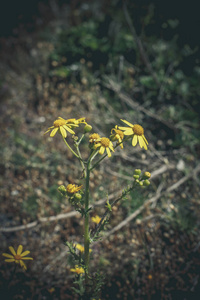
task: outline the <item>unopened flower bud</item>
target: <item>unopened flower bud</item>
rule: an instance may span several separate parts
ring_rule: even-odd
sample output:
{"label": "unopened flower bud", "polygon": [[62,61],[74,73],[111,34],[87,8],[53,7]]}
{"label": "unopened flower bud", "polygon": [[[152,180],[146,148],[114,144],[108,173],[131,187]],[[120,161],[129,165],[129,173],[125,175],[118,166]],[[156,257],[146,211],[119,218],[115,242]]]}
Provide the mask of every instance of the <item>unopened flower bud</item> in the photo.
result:
{"label": "unopened flower bud", "polygon": [[141,180],[139,183],[140,186],[143,186],[143,182]]}
{"label": "unopened flower bud", "polygon": [[140,175],[141,174],[141,170],[139,169],[135,169],[134,174],[135,175]]}
{"label": "unopened flower bud", "polygon": [[140,176],[138,175],[133,175],[133,178],[138,179],[139,179]]}
{"label": "unopened flower bud", "polygon": [[149,172],[145,172],[143,176],[144,177],[147,179],[151,177],[151,173]]}
{"label": "unopened flower bud", "polygon": [[62,185],[58,187],[58,191],[64,196],[66,195],[67,191],[64,185]]}
{"label": "unopened flower bud", "polygon": [[78,136],[73,135],[72,137],[74,140],[75,141],[79,140],[78,139]]}
{"label": "unopened flower bud", "polygon": [[88,124],[86,124],[84,128],[84,133],[88,133],[89,132],[92,130],[92,126]]}
{"label": "unopened flower bud", "polygon": [[147,179],[143,181],[143,185],[145,186],[149,186],[150,185],[150,181]]}
{"label": "unopened flower bud", "polygon": [[75,199],[80,201],[82,199],[82,195],[79,193],[75,193],[74,195]]}

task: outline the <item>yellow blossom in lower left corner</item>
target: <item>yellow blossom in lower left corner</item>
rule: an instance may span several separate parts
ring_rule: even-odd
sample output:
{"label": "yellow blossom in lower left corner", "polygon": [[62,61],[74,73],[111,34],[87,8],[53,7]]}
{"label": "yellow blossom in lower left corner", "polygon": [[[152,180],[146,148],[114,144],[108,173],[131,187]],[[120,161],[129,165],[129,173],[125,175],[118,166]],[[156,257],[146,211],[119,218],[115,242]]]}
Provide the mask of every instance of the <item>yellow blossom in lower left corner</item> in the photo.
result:
{"label": "yellow blossom in lower left corner", "polygon": [[78,266],[77,264],[75,267],[76,268],[71,268],[70,271],[78,274],[84,274],[85,272],[83,268]]}
{"label": "yellow blossom in lower left corner", "polygon": [[13,255],[6,253],[1,254],[8,259],[5,259],[5,262],[14,262],[21,265],[20,266],[25,270],[27,270],[27,268],[23,260],[33,260],[33,258],[29,257],[24,257],[30,253],[31,252],[27,250],[27,251],[22,252],[23,248],[23,246],[21,245],[19,245],[17,251],[17,253],[11,245],[9,248],[9,249],[12,254]]}

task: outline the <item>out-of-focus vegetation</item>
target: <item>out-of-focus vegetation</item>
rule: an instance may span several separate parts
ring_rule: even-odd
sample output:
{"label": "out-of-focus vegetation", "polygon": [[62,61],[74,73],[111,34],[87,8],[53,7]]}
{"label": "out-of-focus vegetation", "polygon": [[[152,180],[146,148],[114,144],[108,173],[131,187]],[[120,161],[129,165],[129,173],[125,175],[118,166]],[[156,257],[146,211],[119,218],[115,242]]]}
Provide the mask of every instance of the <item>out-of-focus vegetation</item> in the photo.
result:
{"label": "out-of-focus vegetation", "polygon": [[[12,268],[1,259],[1,286],[8,299],[39,299],[43,297],[50,299],[75,299],[71,289],[73,278],[69,270],[72,263],[64,245],[66,241],[76,241],[82,243],[82,224],[77,216],[67,217],[72,208],[59,193],[56,188],[62,184],[75,183],[81,178],[76,163],[67,151],[58,136],[53,139],[42,135],[58,116],[66,118],[85,116],[95,131],[99,128],[100,134],[109,135],[109,128],[120,123],[120,118],[142,125],[150,145],[148,152],[126,145],[124,152],[117,150],[112,159],[92,174],[91,192],[97,213],[101,216],[108,195],[114,200],[116,196],[116,186],[123,186],[130,182],[134,168],[148,169],[152,174],[151,187],[143,192],[135,190],[121,205],[116,206],[107,229],[108,237],[93,247],[92,270],[98,269],[106,275],[100,299],[196,299],[200,289],[199,276],[200,260],[199,245],[199,150],[199,99],[200,93],[199,82],[200,72],[198,43],[188,37],[195,34],[183,25],[184,17],[165,3],[161,6],[153,2],[127,1],[125,8],[122,1],[71,1],[67,4],[51,1],[44,6],[43,13],[47,18],[40,28],[35,22],[29,34],[23,27],[16,29],[13,36],[1,38],[1,65],[0,94],[2,98],[1,107],[1,160],[0,164],[1,186],[1,252],[7,252],[8,246],[21,244],[30,250],[34,261],[29,263],[27,272],[18,269],[11,282]],[[110,230],[125,220],[127,225],[109,235]],[[126,218],[135,213],[131,221]]]}

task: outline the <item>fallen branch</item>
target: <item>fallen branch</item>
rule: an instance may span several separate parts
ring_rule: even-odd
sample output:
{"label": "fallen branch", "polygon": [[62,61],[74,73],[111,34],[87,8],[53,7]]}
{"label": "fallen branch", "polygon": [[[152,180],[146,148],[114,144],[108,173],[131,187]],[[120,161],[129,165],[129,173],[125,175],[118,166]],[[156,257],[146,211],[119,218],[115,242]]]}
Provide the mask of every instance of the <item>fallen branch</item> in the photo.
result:
{"label": "fallen branch", "polygon": [[59,220],[69,218],[77,215],[79,214],[75,211],[71,211],[73,212],[65,213],[66,214],[63,213],[55,216],[47,217],[42,217],[40,218],[36,221],[23,225],[21,225],[13,227],[4,228],[0,228],[0,232],[13,232],[28,229],[35,227],[40,224]]}

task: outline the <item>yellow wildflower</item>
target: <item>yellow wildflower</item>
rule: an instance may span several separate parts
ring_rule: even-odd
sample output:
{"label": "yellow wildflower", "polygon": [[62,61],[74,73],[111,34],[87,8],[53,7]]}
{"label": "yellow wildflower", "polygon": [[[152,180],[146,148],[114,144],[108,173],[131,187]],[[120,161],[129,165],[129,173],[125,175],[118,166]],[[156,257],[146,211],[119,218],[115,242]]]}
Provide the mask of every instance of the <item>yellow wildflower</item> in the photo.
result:
{"label": "yellow wildflower", "polygon": [[142,126],[137,124],[134,124],[134,125],[127,121],[121,119],[121,121],[122,121],[131,127],[119,127],[120,130],[124,130],[124,135],[129,135],[133,136],[132,143],[133,146],[136,146],[137,142],[139,142],[140,147],[145,149],[146,151],[148,143],[144,135],[144,130]]}
{"label": "yellow wildflower", "polygon": [[29,257],[24,257],[30,253],[30,251],[24,251],[22,254],[23,247],[22,245],[18,245],[17,254],[12,246],[9,247],[9,249],[12,254],[13,255],[6,253],[1,254],[8,259],[5,259],[5,262],[12,262],[19,263],[21,267],[25,270],[27,270],[27,268],[23,260],[33,260],[33,258]]}
{"label": "yellow wildflower", "polygon": [[83,246],[79,244],[75,244],[72,246],[77,247],[75,248],[79,250],[79,251],[83,253],[84,251],[84,246]]}
{"label": "yellow wildflower", "polygon": [[97,214],[96,216],[91,218],[91,219],[94,223],[99,224],[99,223],[101,220],[101,219]]}
{"label": "yellow wildflower", "polygon": [[95,149],[99,148],[100,146],[99,154],[103,155],[106,148],[106,150],[109,158],[110,156],[111,158],[111,154],[110,149],[114,152],[113,144],[112,143],[108,138],[104,137],[101,138],[96,141],[97,142],[94,147],[95,147]]}
{"label": "yellow wildflower", "polygon": [[71,268],[70,271],[73,272],[77,273],[78,274],[84,274],[85,272],[83,268],[82,267],[78,267],[78,265],[76,265],[75,268]]}
{"label": "yellow wildflower", "polygon": [[78,192],[82,187],[82,185],[80,186],[73,184],[68,184],[68,187],[67,185],[66,189],[69,194],[74,194]]}
{"label": "yellow wildflower", "polygon": [[89,143],[94,143],[98,140],[100,139],[100,135],[96,133],[94,133],[90,135],[89,138]]}
{"label": "yellow wildflower", "polygon": [[[77,243],[77,244],[72,245],[81,252],[84,253],[84,246],[81,245]],[[89,249],[89,252],[92,252],[92,249]]]}
{"label": "yellow wildflower", "polygon": [[77,126],[75,127],[79,126],[77,124],[69,123],[69,122],[67,123],[68,120],[62,119],[64,118],[59,117],[58,119],[54,121],[53,126],[49,127],[47,131],[46,130],[45,134],[50,131],[51,131],[50,136],[53,137],[56,133],[58,130],[65,139],[67,136],[67,132],[65,131],[67,131],[72,134],[76,134],[75,133],[71,128],[73,126]]}
{"label": "yellow wildflower", "polygon": [[121,149],[123,149],[123,145],[122,141],[124,137],[124,133],[120,130],[119,131],[117,124],[114,129],[113,127],[112,131],[111,129],[111,134],[110,139],[113,141],[118,141],[120,144]]}

